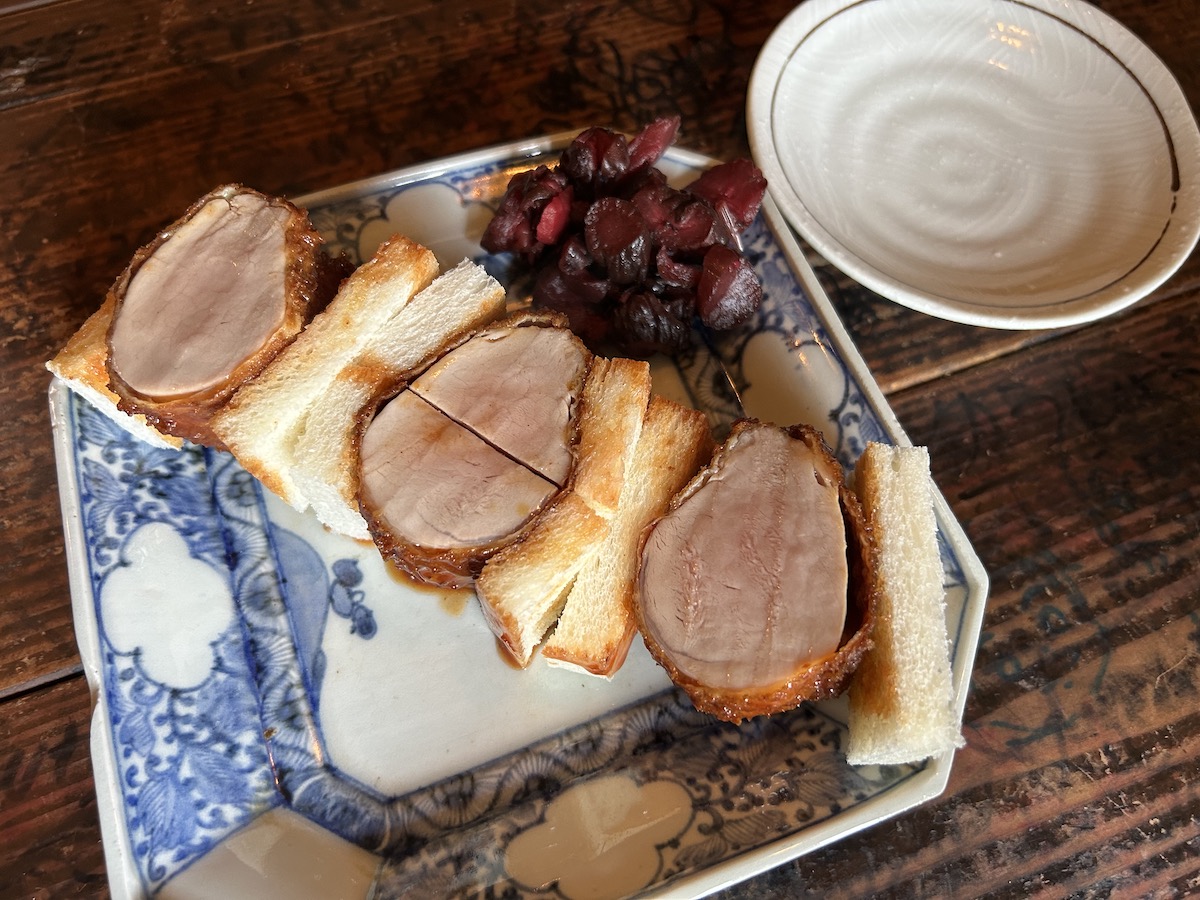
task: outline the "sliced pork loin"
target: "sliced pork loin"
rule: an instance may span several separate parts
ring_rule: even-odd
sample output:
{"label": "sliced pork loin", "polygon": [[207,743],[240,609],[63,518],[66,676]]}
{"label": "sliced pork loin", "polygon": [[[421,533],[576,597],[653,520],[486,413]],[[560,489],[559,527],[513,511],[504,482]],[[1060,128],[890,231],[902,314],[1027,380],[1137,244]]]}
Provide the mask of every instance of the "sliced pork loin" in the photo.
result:
{"label": "sliced pork loin", "polygon": [[496,546],[522,527],[561,487],[499,449],[424,400],[412,389],[403,391],[383,407],[363,436],[362,491],[378,520],[405,542],[425,548],[466,549]]}
{"label": "sliced pork loin", "polygon": [[564,486],[573,465],[577,402],[591,358],[579,340],[564,328],[558,316],[524,314],[483,331],[439,359],[411,383],[410,390],[442,413],[555,485]]}
{"label": "sliced pork loin", "polygon": [[304,211],[280,198],[270,197],[240,185],[226,185],[202,197],[177,221],[139,251],[108,293],[114,307],[107,338],[107,373],[121,410],[144,417],[161,432],[208,445],[223,446],[208,424],[211,418],[243,384],[257,376],[331,298],[350,268],[344,261],[330,259]]}
{"label": "sliced pork loin", "polygon": [[574,465],[578,399],[593,357],[557,314],[517,313],[468,337],[410,382],[392,386],[365,407],[359,421],[360,473],[358,491],[360,508],[380,552],[417,581],[445,587],[471,587],[487,559],[520,536],[564,488]]}
{"label": "sliced pork loin", "polygon": [[635,602],[639,626],[648,649],[699,709],[729,721],[778,712],[840,693],[869,646],[877,583],[874,545],[857,499],[846,485],[841,468],[815,430],[807,426],[782,427],[742,419],[711,461],[672,501],[667,513],[644,532]]}

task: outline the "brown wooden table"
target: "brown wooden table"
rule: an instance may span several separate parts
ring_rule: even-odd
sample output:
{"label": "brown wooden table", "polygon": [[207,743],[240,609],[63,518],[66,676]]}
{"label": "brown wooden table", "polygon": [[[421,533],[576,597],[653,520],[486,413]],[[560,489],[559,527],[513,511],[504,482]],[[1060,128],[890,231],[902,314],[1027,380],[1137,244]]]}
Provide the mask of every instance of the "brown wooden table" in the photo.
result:
{"label": "brown wooden table", "polygon": [[[0,897],[104,896],[107,890],[88,741],[89,700],[73,632],[43,365],[91,311],[136,248],[208,188],[231,180],[291,196],[487,144],[599,123],[630,130],[659,113],[681,114],[681,144],[722,158],[747,153],[744,92],[758,49],[792,2],[465,0],[405,3],[219,0],[209,4],[48,0],[0,5],[0,764]],[[991,574],[991,593],[966,716],[967,747],[958,754],[948,790],[939,800],[730,890],[728,896],[1180,896],[1200,889],[1200,254],[1161,288],[1125,314],[1074,330],[1012,334],[953,325],[885,303],[831,270],[821,277],[911,439],[930,447],[935,477]],[[1194,109],[1200,106],[1200,10],[1192,0],[1104,0],[1099,4],[1144,39],[1178,77]]]}

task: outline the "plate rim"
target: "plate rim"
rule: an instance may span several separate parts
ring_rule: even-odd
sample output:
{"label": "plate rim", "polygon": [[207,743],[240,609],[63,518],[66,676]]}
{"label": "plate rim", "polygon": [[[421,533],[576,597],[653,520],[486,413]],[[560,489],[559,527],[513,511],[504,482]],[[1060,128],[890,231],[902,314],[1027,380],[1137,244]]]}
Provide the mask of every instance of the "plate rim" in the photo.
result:
{"label": "plate rim", "polygon": [[770,108],[789,56],[800,40],[832,15],[854,6],[885,4],[893,0],[805,0],[780,21],[763,45],[753,67],[747,88],[746,113],[748,134],[753,156],[768,178],[768,189],[791,227],[832,266],[884,298],[917,311],[962,324],[1013,330],[1056,328],[1089,323],[1127,309],[1167,281],[1184,264],[1200,242],[1200,126],[1177,79],[1153,50],[1119,20],[1084,0],[1000,0],[1057,18],[1094,41],[1109,37],[1104,46],[1118,63],[1137,76],[1161,116],[1163,128],[1173,144],[1180,185],[1173,190],[1173,207],[1164,232],[1146,258],[1151,258],[1173,233],[1173,246],[1158,265],[1134,278],[1142,263],[1101,289],[1061,302],[1026,308],[1001,307],[945,296],[907,283],[863,260],[808,214],[802,198],[787,179],[779,162]]}
{"label": "plate rim", "polygon": [[132,900],[136,896],[128,889],[131,884],[142,884],[133,859],[131,838],[120,813],[125,803],[118,786],[118,775],[112,753],[115,738],[100,666],[102,652],[86,539],[83,528],[74,452],[71,442],[73,427],[68,421],[71,413],[68,407],[71,388],[55,374],[50,381],[47,393],[51,421],[60,510],[63,524],[64,550],[67,565],[73,628],[90,699],[89,732],[89,756],[92,766],[102,846],[110,891],[115,900]]}

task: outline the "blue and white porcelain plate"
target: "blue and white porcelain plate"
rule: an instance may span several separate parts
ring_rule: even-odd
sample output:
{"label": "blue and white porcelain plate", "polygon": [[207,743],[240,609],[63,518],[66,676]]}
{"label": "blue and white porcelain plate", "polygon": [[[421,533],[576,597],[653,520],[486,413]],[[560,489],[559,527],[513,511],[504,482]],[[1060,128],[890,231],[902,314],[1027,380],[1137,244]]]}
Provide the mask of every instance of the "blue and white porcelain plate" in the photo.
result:
{"label": "blue and white porcelain plate", "polygon": [[[536,662],[522,672],[506,662],[471,595],[413,588],[387,566],[372,546],[332,534],[267,493],[228,455],[188,445],[178,452],[145,446],[56,381],[50,390],[77,635],[94,700],[92,750],[111,891],[116,898],[481,896],[581,898],[703,895],[937,796],[947,784],[951,755],[918,766],[853,768],[844,761],[845,706],[832,701],[732,727],[695,712],[636,641],[625,666],[609,681]],[[764,284],[764,304],[754,320],[704,351],[654,366],[655,387],[706,410],[718,429],[742,409],[764,420],[816,423],[849,468],[867,441],[906,439],[771,202],[746,237],[746,249]],[[564,135],[437,162],[300,199],[333,249],[362,261],[393,231],[430,246],[445,267],[472,256],[511,285],[504,259],[484,256],[477,241],[512,173],[556,155]],[[957,709],[962,713],[986,595],[986,576],[960,527],[938,498]],[[661,167],[683,182],[711,160],[673,149]]]}

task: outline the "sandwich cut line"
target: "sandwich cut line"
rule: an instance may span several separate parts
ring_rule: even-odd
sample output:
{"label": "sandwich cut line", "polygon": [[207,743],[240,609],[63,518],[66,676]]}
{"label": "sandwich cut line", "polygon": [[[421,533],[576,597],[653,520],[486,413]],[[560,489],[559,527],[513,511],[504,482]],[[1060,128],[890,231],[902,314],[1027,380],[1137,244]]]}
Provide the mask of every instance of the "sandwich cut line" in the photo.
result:
{"label": "sandwich cut line", "polygon": [[525,469],[531,473],[560,489],[565,485],[557,480],[549,477],[538,469],[513,454],[455,416],[451,415],[424,396],[411,385],[407,391],[452,423],[463,429],[478,439],[484,444],[509,460]]}

